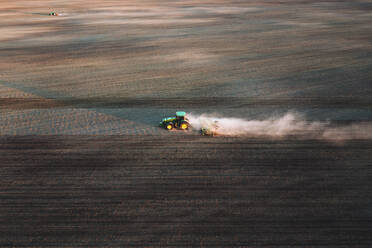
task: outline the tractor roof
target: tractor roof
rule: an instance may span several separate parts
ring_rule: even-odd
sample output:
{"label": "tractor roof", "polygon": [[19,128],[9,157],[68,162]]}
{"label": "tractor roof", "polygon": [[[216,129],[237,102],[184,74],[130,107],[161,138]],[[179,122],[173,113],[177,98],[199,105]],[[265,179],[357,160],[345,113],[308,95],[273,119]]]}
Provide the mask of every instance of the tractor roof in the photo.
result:
{"label": "tractor roof", "polygon": [[182,117],[186,115],[186,113],[182,111],[177,111],[176,114],[176,116]]}

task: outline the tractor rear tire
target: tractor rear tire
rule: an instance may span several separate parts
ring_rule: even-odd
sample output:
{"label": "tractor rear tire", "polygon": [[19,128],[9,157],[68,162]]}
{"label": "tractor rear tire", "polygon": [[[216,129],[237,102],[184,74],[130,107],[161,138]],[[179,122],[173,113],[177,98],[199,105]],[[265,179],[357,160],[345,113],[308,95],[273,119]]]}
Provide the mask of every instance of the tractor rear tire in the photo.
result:
{"label": "tractor rear tire", "polygon": [[187,130],[189,127],[189,123],[185,121],[182,121],[180,124],[180,129],[185,130]]}

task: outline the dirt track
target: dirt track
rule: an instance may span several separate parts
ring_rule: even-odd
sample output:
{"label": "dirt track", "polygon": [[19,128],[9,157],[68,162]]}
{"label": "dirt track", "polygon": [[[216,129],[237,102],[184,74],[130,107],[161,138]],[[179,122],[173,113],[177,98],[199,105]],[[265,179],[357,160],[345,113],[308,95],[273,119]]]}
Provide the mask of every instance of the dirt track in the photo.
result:
{"label": "dirt track", "polygon": [[[193,114],[209,113],[252,120],[260,120],[295,110],[311,121],[328,121],[336,127],[362,122],[371,128],[372,78],[372,3],[368,1],[222,1],[88,1],[72,1],[0,1],[0,247],[78,247],[181,246],[312,247],[372,247],[371,140],[342,140],[338,142],[304,139],[298,137],[250,139],[241,137],[200,137],[194,132],[168,132],[157,127],[159,119],[180,109]],[[57,17],[47,16],[51,10],[62,14]]]}

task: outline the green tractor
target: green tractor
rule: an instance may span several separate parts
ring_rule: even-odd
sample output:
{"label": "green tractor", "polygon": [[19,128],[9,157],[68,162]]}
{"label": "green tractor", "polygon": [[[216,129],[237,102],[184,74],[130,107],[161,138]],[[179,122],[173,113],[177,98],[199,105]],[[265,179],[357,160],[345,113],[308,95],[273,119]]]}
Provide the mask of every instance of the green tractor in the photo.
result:
{"label": "green tractor", "polygon": [[171,117],[163,118],[159,125],[159,126],[163,127],[168,130],[171,130],[175,128],[183,130],[187,130],[188,129],[190,125],[188,119],[185,117],[186,113],[182,111],[180,111],[176,112],[176,117]]}

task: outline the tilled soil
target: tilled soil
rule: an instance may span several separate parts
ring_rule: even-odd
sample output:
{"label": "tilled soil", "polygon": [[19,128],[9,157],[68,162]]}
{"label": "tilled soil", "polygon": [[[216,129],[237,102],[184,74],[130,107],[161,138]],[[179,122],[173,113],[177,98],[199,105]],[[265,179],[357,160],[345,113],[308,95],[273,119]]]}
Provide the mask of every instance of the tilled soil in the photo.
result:
{"label": "tilled soil", "polygon": [[1,168],[0,247],[77,247],[188,246],[205,247],[209,246],[284,247],[368,247],[372,245],[371,178],[371,141],[350,141],[340,144],[311,140],[281,139],[276,140],[216,137],[212,138],[194,135],[154,136],[3,136],[0,140]]}
{"label": "tilled soil", "polygon": [[[247,119],[264,118],[291,110],[299,111],[314,120],[372,120],[371,104],[372,28],[371,3],[366,0],[349,2],[345,1],[230,1],[148,1],[90,1],[88,5],[83,1],[21,1],[2,1],[0,8],[0,107],[1,114],[0,129],[1,135],[137,134],[161,134],[152,128],[164,115],[172,115],[177,110],[200,113],[214,113]],[[58,12],[61,16],[47,16],[50,11]]]}
{"label": "tilled soil", "polygon": [[[369,0],[347,1],[244,1],[222,0],[192,1],[145,0],[141,1],[34,1],[19,0],[0,2],[0,247],[163,247],[167,246],[192,247],[372,247],[372,217],[371,186],[372,143],[368,132],[371,128],[372,78],[372,4]],[[279,116],[291,111],[297,112],[310,121],[322,121],[349,133],[347,140],[336,132],[329,141],[296,135],[282,138],[202,137],[196,132],[169,132],[157,126],[162,117],[173,115],[177,109],[197,115],[204,113],[256,121]],[[47,16],[50,11],[58,12],[60,16]]]}

